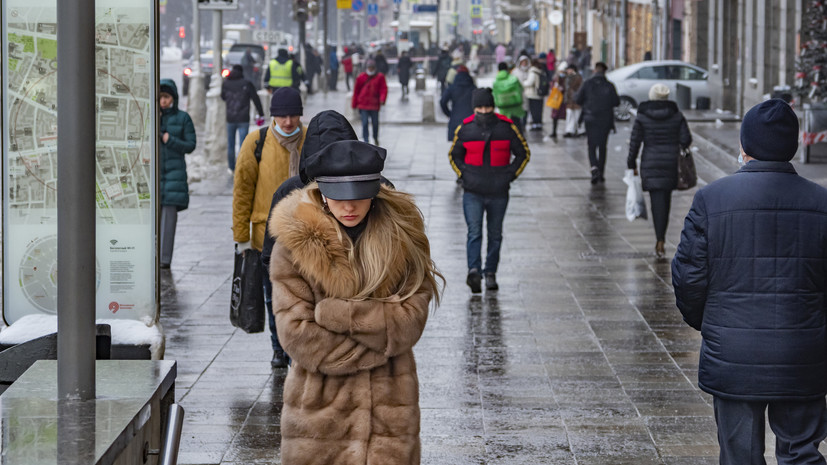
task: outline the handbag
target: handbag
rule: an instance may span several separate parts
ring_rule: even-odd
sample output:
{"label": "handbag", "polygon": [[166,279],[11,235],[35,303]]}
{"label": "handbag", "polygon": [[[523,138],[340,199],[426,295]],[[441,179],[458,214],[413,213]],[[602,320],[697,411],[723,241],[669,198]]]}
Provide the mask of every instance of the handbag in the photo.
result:
{"label": "handbag", "polygon": [[679,190],[686,190],[696,186],[697,182],[697,173],[692,154],[690,148],[684,148],[678,156],[677,173],[677,184],[676,188]]}
{"label": "handbag", "polygon": [[230,320],[232,325],[241,329],[248,333],[262,332],[264,328],[265,314],[265,306],[263,284],[263,266],[260,260],[261,252],[254,249],[248,249],[239,253],[236,246],[233,277],[232,284],[230,310]]}
{"label": "handbag", "polygon": [[563,93],[558,86],[555,85],[552,89],[546,102],[546,106],[556,110],[559,109],[562,104],[563,100]]}

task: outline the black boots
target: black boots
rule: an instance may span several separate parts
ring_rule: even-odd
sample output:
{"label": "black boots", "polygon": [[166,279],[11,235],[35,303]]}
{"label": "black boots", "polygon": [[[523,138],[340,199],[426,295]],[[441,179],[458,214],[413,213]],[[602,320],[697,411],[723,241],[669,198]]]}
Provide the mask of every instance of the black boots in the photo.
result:
{"label": "black boots", "polygon": [[486,290],[498,290],[498,285],[496,281],[496,277],[495,273],[486,273],[485,276],[485,284]]}
{"label": "black boots", "polygon": [[273,357],[271,360],[271,368],[285,368],[288,366],[289,358],[286,353],[282,350],[276,349],[273,353]]}
{"label": "black boots", "polygon": [[478,293],[482,292],[481,285],[482,276],[477,269],[471,269],[467,276],[466,283],[470,288],[473,293]]}

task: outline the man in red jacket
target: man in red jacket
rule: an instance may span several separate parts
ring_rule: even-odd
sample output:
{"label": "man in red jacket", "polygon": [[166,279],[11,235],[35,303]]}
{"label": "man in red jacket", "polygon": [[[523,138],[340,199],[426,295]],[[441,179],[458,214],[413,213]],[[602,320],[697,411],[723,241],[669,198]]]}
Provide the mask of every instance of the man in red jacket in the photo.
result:
{"label": "man in red jacket", "polygon": [[387,86],[384,74],[377,71],[375,61],[371,59],[366,62],[366,71],[360,74],[355,81],[352,102],[352,108],[358,109],[361,117],[363,140],[369,142],[368,120],[372,121],[374,144],[378,146],[379,112],[380,107],[385,104],[387,96]]}

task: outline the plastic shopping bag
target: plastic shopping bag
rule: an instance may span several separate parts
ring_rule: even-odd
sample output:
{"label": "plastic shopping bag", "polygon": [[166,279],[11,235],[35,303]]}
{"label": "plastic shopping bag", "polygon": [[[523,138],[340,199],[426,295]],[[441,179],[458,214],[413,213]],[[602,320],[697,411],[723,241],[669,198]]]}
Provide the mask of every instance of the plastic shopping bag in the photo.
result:
{"label": "plastic shopping bag", "polygon": [[239,253],[236,247],[230,310],[230,319],[232,324],[248,333],[262,332],[264,328],[265,314],[265,307],[263,285],[263,266],[260,261],[261,253],[254,249],[248,249]]}
{"label": "plastic shopping bag", "polygon": [[634,171],[627,169],[624,176],[623,181],[628,185],[626,199],[626,216],[629,221],[633,221],[637,218],[647,219],[646,205],[644,200],[642,186],[640,177],[634,175]]}

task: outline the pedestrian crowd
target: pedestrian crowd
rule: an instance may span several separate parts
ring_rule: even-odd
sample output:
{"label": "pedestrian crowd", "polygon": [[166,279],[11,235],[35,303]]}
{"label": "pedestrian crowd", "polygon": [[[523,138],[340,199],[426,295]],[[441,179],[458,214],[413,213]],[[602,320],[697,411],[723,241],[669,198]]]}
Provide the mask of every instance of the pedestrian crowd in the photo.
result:
{"label": "pedestrian crowd", "polygon": [[[281,424],[281,463],[416,464],[420,462],[418,381],[412,349],[422,334],[431,308],[438,304],[445,280],[433,262],[422,216],[411,195],[401,192],[381,174],[389,153],[379,144],[379,110],[386,104],[388,63],[381,50],[369,57],[350,49],[338,60],[334,50],[330,52],[331,71],[341,68],[362,122],[362,141],[344,116],[332,110],[315,114],[306,127],[301,121],[304,109],[298,83],[323,71],[309,64],[304,72],[289,54],[280,50],[264,75],[271,95],[269,125],[248,134],[251,100],[262,119],[262,105],[242,66],[234,67],[221,89],[227,105],[228,163],[233,175],[232,231],[237,253],[253,249],[261,254],[263,301],[272,340],[272,368],[287,368]],[[827,436],[827,318],[825,312],[827,281],[827,190],[799,176],[790,162],[798,147],[799,122],[789,103],[773,98],[749,109],[742,121],[738,172],[696,190],[671,266],[677,306],[687,324],[701,333],[698,386],[713,397],[721,464],[763,463],[765,420],[776,434],[778,464],[826,463],[817,447]],[[512,66],[501,43],[496,49],[497,71],[492,88],[477,87],[463,49],[443,50],[437,62],[441,109],[448,117],[448,164],[457,176],[466,228],[466,283],[472,294],[499,291],[497,276],[510,189],[532,160],[526,132],[543,130],[544,107],[550,107],[552,131],[545,139],[557,141],[558,120],[565,120],[564,138],[586,137],[591,184],[597,189],[605,181],[608,137],[615,128],[614,110],[620,100],[603,61],[591,65],[591,49],[573,50],[563,63],[553,50],[533,56],[532,50],[520,51]],[[689,127],[666,85],[657,82],[649,91],[649,100],[639,104],[628,145],[626,165],[649,194],[657,260],[663,260],[672,192],[680,187],[681,166],[693,141]],[[170,267],[177,212],[188,206],[185,155],[195,149],[195,133],[189,116],[177,108],[177,90],[170,80],[160,82],[161,140],[161,268]],[[404,99],[412,63],[404,51],[397,64]],[[242,141],[235,157],[236,133]],[[487,243],[482,257],[483,228]]]}

